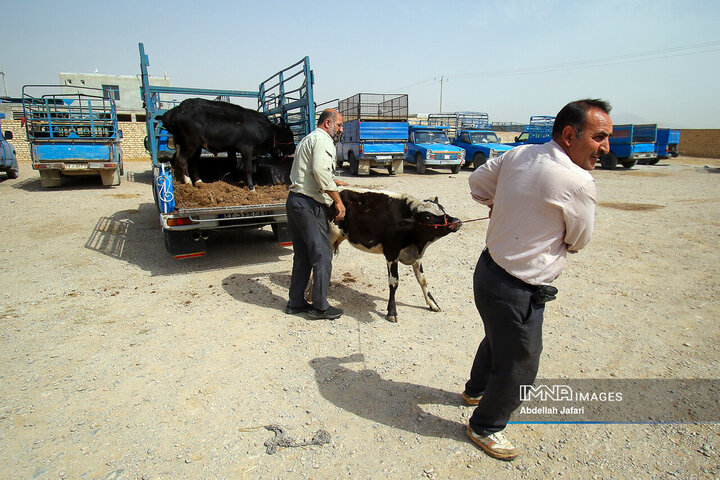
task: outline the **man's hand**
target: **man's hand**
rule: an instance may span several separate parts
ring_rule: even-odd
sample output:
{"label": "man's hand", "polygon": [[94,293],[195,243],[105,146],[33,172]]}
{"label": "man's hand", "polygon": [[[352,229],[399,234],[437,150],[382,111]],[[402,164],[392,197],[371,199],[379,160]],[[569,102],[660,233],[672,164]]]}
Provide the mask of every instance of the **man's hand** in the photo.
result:
{"label": "man's hand", "polygon": [[340,180],[334,179],[335,184],[338,186],[349,186],[349,183],[345,182]]}
{"label": "man's hand", "polygon": [[346,211],[344,204],[340,200],[339,202],[335,202],[335,204],[334,205],[338,213],[335,218],[334,221],[337,223],[344,219]]}

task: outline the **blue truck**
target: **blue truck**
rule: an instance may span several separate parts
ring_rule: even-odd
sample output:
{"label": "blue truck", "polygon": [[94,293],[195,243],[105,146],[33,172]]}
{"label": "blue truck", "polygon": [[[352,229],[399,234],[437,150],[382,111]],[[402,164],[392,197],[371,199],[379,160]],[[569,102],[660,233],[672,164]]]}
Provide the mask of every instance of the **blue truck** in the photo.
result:
{"label": "blue truck", "polygon": [[655,146],[655,153],[658,157],[647,162],[651,165],[655,165],[661,158],[678,157],[678,147],[680,139],[680,130],[677,130],[665,128],[657,128],[657,136]]}
{"label": "blue truck", "polygon": [[655,152],[655,145],[657,133],[657,127],[653,124],[640,125],[626,124],[613,126],[613,134],[609,139],[610,151],[599,159],[603,168],[608,169],[615,169],[619,162],[624,168],[629,169],[636,165],[639,160],[646,161],[649,163],[658,158]]}
{"label": "blue truck", "polygon": [[554,116],[535,115],[530,117],[529,124],[525,125],[521,134],[515,137],[515,142],[505,144],[507,145],[514,146],[528,144],[542,144],[552,140],[552,130],[555,118]]}
{"label": "blue truck", "polygon": [[487,159],[496,157],[511,149],[512,147],[501,143],[500,138],[491,129],[488,113],[478,112],[457,112],[453,114],[432,114],[427,117],[429,125],[445,126],[449,127],[448,132],[452,144],[465,150],[465,166],[476,168],[485,163]]}
{"label": "blue truck", "polygon": [[38,170],[44,187],[55,187],[61,185],[63,177],[82,175],[99,175],[104,186],[115,186],[120,184],[123,173],[123,156],[120,144],[122,133],[118,128],[116,109],[114,99],[104,94],[102,90],[83,87],[69,87],[61,85],[25,85],[22,90],[22,102],[27,138],[29,143],[33,170]]}
{"label": "blue truck", "polygon": [[427,167],[449,167],[453,174],[459,173],[465,159],[465,150],[450,143],[448,135],[449,127],[425,125],[409,125],[406,162],[415,165],[417,173],[425,175]]}
{"label": "blue truck", "polygon": [[227,206],[183,206],[183,199],[174,191],[173,170],[170,161],[174,152],[173,139],[162,126],[162,116],[166,111],[180,103],[182,97],[204,98],[227,101],[250,98],[258,102],[258,110],[277,124],[283,119],[292,128],[296,142],[315,129],[315,106],[313,96],[313,76],[308,56],[278,72],[259,84],[258,89],[249,91],[190,88],[150,85],[149,60],[143,44],[139,43],[141,75],[141,92],[146,111],[147,146],[151,157],[153,175],[152,192],[158,210],[166,248],[174,258],[183,259],[204,256],[206,249],[206,240],[211,236],[230,229],[270,226],[278,243],[285,246],[291,244],[287,223],[285,201],[268,203],[260,201]]}
{"label": "blue truck", "polygon": [[[16,179],[19,173],[19,169],[15,150],[12,144],[11,144],[6,140],[12,140],[13,136],[12,132],[8,130],[3,133],[0,137],[0,172],[4,172],[9,179]],[[0,120],[5,119],[5,113],[0,113]],[[2,131],[2,126],[0,122],[0,134]]]}
{"label": "blue truck", "polygon": [[336,162],[339,167],[348,162],[351,175],[368,175],[371,167],[385,167],[392,176],[403,172],[403,164],[407,151],[408,127],[408,96],[404,94],[385,94],[359,93],[338,103],[338,111],[343,115],[344,129],[342,138],[336,147],[337,151]]}

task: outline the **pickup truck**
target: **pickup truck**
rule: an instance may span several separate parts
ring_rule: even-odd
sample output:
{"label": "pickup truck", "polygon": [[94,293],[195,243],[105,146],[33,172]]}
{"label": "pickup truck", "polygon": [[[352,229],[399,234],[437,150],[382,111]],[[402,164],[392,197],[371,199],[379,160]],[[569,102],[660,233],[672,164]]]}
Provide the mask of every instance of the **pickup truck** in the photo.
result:
{"label": "pickup truck", "polygon": [[502,144],[496,133],[491,130],[488,114],[480,112],[458,112],[454,114],[432,114],[428,116],[428,124],[449,127],[448,133],[452,144],[465,150],[466,159],[464,165],[473,169],[485,163],[489,158],[499,156],[513,147]]}
{"label": "pickup truck", "polygon": [[680,139],[680,130],[676,130],[665,128],[657,128],[657,136],[655,146],[655,152],[658,157],[647,162],[651,165],[656,164],[661,158],[678,157],[678,146]]}
{"label": "pickup truck", "polygon": [[153,180],[152,187],[153,197],[158,210],[166,248],[171,255],[177,259],[201,257],[206,253],[207,239],[230,229],[270,226],[279,245],[291,245],[284,200],[265,203],[259,201],[233,205],[184,206],[176,196],[173,177],[174,173],[170,162],[174,152],[174,141],[163,127],[161,117],[169,109],[179,103],[178,98],[199,97],[227,101],[253,97],[258,103],[258,109],[276,123],[282,119],[291,126],[296,142],[315,129],[315,107],[313,97],[313,75],[307,57],[271,76],[252,91],[204,89],[197,88],[150,85],[148,69],[149,59],[144,50],[144,45],[140,42],[141,91],[146,111],[147,145],[152,162]]}
{"label": "pickup truck", "polygon": [[640,125],[626,124],[613,126],[613,134],[609,139],[610,151],[599,159],[603,168],[608,169],[615,169],[618,163],[621,163],[624,168],[629,169],[636,165],[639,159],[649,163],[657,158],[655,151],[655,144],[657,133],[656,125]]}
{"label": "pickup truck", "polygon": [[552,130],[555,118],[554,116],[531,116],[529,124],[526,125],[520,135],[515,137],[515,142],[510,143],[506,143],[506,145],[515,146],[527,144],[544,144],[552,139]]}
{"label": "pickup truck", "polygon": [[450,143],[447,133],[449,127],[418,125],[410,125],[409,129],[406,161],[416,166],[417,173],[426,174],[426,167],[449,167],[452,173],[459,173],[465,159],[465,150]]}
{"label": "pickup truck", "polygon": [[102,90],[84,87],[69,87],[61,85],[25,85],[22,90],[22,100],[27,138],[30,145],[32,168],[39,171],[43,187],[55,187],[60,185],[63,177],[82,175],[99,175],[104,186],[115,186],[120,184],[123,173],[123,154],[119,143],[123,133],[118,128],[117,117],[114,99],[105,95]]}
{"label": "pickup truck", "polygon": [[408,128],[408,95],[378,94],[360,93],[339,102],[338,111],[342,114],[344,122],[344,132],[341,140],[336,147],[338,168],[347,161],[352,175],[368,175],[371,167],[386,167],[390,175],[395,175],[403,172],[403,162],[407,152]]}
{"label": "pickup truck", "polygon": [[[15,150],[12,144],[6,141],[9,140],[13,140],[13,134],[10,130],[4,132],[4,134],[0,135],[0,171],[5,173],[9,179],[16,179],[19,173],[19,169]],[[0,120],[5,118],[5,113],[0,113]],[[2,132],[2,127],[0,123],[0,132]]]}

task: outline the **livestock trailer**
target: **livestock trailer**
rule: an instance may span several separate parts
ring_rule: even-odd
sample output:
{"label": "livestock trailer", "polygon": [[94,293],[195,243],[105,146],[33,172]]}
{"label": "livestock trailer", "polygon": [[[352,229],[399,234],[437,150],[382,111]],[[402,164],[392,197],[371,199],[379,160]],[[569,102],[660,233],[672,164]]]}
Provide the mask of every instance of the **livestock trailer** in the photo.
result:
{"label": "livestock trailer", "polygon": [[408,126],[408,96],[404,94],[383,94],[360,93],[339,102],[338,112],[343,116],[344,130],[341,142],[337,146],[337,165],[341,166],[346,160],[349,164],[351,175],[368,175],[371,167],[385,167],[392,176],[403,172],[403,161],[407,152]]}
{"label": "livestock trailer", "polygon": [[627,124],[623,125],[615,125],[613,128],[613,134],[609,139],[610,151],[599,159],[603,168],[608,169],[615,169],[620,162],[624,168],[629,169],[636,165],[639,160],[650,162],[657,158],[655,151],[655,144],[657,133],[657,127],[653,124],[640,125]]}
{"label": "livestock trailer", "polygon": [[122,150],[119,144],[123,133],[118,128],[115,103],[113,98],[104,94],[101,89],[60,85],[25,85],[22,90],[23,115],[31,154],[32,168],[38,170],[44,187],[60,186],[63,176],[86,175],[100,175],[104,186],[119,185],[123,174]]}
{"label": "livestock trailer", "polygon": [[254,90],[238,90],[208,89],[151,85],[148,69],[150,63],[143,44],[140,43],[141,92],[146,111],[147,147],[151,156],[153,175],[153,195],[159,214],[166,247],[170,254],[179,259],[197,257],[205,255],[206,241],[210,235],[229,229],[266,226],[270,225],[277,241],[282,245],[290,244],[284,200],[271,203],[256,203],[226,206],[200,206],[186,207],[176,202],[171,161],[174,151],[174,142],[162,125],[162,115],[185,98],[201,98],[231,102],[244,98],[256,99],[257,109],[275,123],[280,123],[281,119],[291,126],[296,143],[315,128],[315,108],[313,94],[313,76],[308,56],[270,76]]}

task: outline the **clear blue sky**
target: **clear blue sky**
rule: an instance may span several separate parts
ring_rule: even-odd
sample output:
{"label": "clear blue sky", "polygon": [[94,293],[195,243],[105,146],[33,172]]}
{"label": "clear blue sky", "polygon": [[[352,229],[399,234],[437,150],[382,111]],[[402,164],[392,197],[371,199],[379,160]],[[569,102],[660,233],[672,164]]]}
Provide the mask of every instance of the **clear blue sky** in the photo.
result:
{"label": "clear blue sky", "polygon": [[315,75],[315,98],[318,103],[363,92],[409,94],[410,113],[432,113],[440,110],[440,80],[443,76],[442,112],[469,110],[488,112],[492,121],[526,122],[530,115],[554,115],[566,102],[583,97],[599,97],[612,102],[614,122],[654,123],[678,128],[720,128],[720,2],[715,0],[533,1],[361,1],[357,2],[271,1],[89,1],[3,0],[0,6],[0,68],[6,75],[8,94],[18,97],[23,84],[58,83],[58,72],[94,72],[128,75],[139,74],[138,42],[143,42],[150,59],[151,76],[169,75],[174,86],[255,90],[267,77],[307,55]]}

